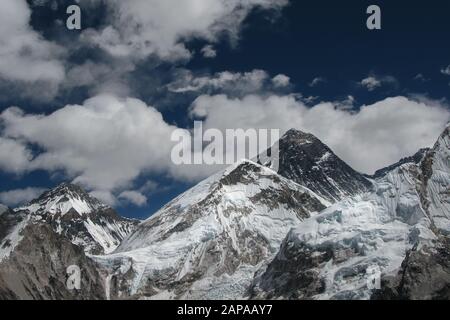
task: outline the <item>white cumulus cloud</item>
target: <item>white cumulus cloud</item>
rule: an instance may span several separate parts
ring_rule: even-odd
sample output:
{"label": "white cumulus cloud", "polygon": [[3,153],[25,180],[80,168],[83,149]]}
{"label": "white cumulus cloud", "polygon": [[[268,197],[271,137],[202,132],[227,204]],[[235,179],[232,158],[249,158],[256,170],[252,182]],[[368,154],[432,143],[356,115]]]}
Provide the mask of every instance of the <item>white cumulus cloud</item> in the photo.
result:
{"label": "white cumulus cloud", "polygon": [[361,80],[359,84],[360,86],[365,88],[369,91],[373,91],[383,86],[384,85],[396,85],[397,81],[394,77],[390,76],[383,76],[381,77],[373,75],[371,75]]}
{"label": "white cumulus cloud", "polygon": [[201,50],[202,55],[203,53],[203,57],[208,58],[215,58],[217,56],[217,52],[212,45],[205,45]]}
{"label": "white cumulus cloud", "polygon": [[318,86],[318,85],[326,82],[326,79],[322,77],[317,77],[313,79],[309,84],[310,87],[314,87]]}
{"label": "white cumulus cloud", "polygon": [[272,78],[272,82],[275,87],[286,87],[290,85],[290,77],[287,76],[283,74],[279,74]]}
{"label": "white cumulus cloud", "polygon": [[118,198],[126,201],[139,207],[145,206],[146,205],[148,200],[146,196],[141,193],[137,191],[129,190],[121,192]]}
{"label": "white cumulus cloud", "polygon": [[449,109],[436,102],[412,100],[402,96],[385,99],[374,104],[361,107],[360,111],[355,113],[343,108],[337,107],[335,103],[320,103],[312,107],[307,107],[293,96],[277,96],[263,97],[252,94],[242,98],[230,98],[224,95],[217,95],[213,96],[203,95],[196,99],[192,106],[191,112],[193,116],[206,117],[204,127],[224,130],[228,128],[274,128],[283,131],[294,128],[313,133],[329,146],[343,159],[356,169],[366,173],[372,173],[376,170],[393,163],[406,156],[414,154],[421,148],[432,146],[450,118]]}
{"label": "white cumulus cloud", "polygon": [[[115,56],[122,57],[144,58],[150,55],[155,55],[163,59],[171,61],[191,57],[191,52],[185,47],[185,41],[196,38],[214,42],[223,34],[227,34],[233,41],[238,38],[241,25],[244,20],[251,10],[257,7],[270,10],[279,10],[287,4],[289,0],[167,0],[163,1],[157,0],[110,0],[104,2],[109,8],[109,24],[100,30],[85,30],[84,39],[89,42],[99,46]],[[98,2],[98,0],[82,0],[86,2]]]}
{"label": "white cumulus cloud", "polygon": [[[152,174],[169,176],[183,181],[197,181],[208,176],[222,166],[194,165],[173,165],[170,154],[175,143],[171,141],[171,135],[176,127],[168,124],[157,110],[136,99],[122,99],[109,95],[98,95],[79,105],[68,105],[50,114],[27,114],[14,106],[0,114],[0,124],[3,129],[0,141],[0,170],[19,174],[41,169],[51,173],[63,171],[68,178],[90,190],[93,195],[112,205],[117,204],[119,200],[132,202],[137,205],[144,203],[145,194],[155,187],[154,182],[138,190],[134,184],[138,177]],[[313,133],[356,169],[366,173],[371,173],[404,157],[415,153],[418,149],[432,145],[450,118],[450,112],[442,103],[423,99],[400,97],[389,98],[367,106],[362,106],[358,112],[342,106],[342,102],[326,102],[307,107],[296,95],[259,95],[251,94],[238,98],[222,95],[203,95],[197,98],[191,106],[190,116],[205,118],[204,129],[215,128],[220,130],[242,128],[280,129],[282,133],[292,127]],[[188,131],[183,129],[183,134],[188,135]]]}
{"label": "white cumulus cloud", "polygon": [[[63,52],[62,48],[55,44],[46,40],[38,33],[31,28],[30,23],[31,10],[25,0],[3,0],[1,4],[0,17],[0,79],[13,82],[14,84],[20,83],[25,87],[30,96],[39,92],[41,96],[44,94],[50,98],[56,93],[59,85],[64,79],[65,71],[62,63],[60,57]],[[37,84],[37,89],[33,91],[29,86]],[[45,86],[45,92],[41,90]]]}
{"label": "white cumulus cloud", "polygon": [[25,204],[41,195],[47,189],[31,187],[21,189],[16,189],[3,192],[0,192],[0,202],[4,203],[10,207],[14,207],[16,206]]}
{"label": "white cumulus cloud", "polygon": [[194,76],[190,71],[185,70],[180,75],[178,80],[168,85],[169,90],[176,93],[193,92],[201,91],[218,90],[222,92],[239,92],[243,93],[256,92],[260,91],[264,86],[269,77],[268,73],[263,70],[256,69],[248,72],[235,72],[225,71],[216,73],[212,75]]}
{"label": "white cumulus cloud", "polygon": [[441,69],[441,73],[445,75],[449,75],[450,77],[450,65],[445,68]]}
{"label": "white cumulus cloud", "polygon": [[[10,108],[1,113],[0,120],[4,127],[1,154],[12,149],[14,156],[22,161],[17,165],[7,159],[0,158],[1,169],[8,171],[29,171],[40,169],[51,171],[62,170],[77,183],[99,192],[108,192],[128,185],[143,172],[163,172],[169,168],[171,147],[170,134],[175,127],[168,125],[157,110],[136,99],[121,99],[107,95],[100,95],[88,100],[82,105],[69,105],[48,115],[24,114],[19,108]],[[43,151],[37,154],[31,159],[27,148],[31,144],[39,146]],[[18,145],[14,145],[11,140],[15,141]]]}
{"label": "white cumulus cloud", "polygon": [[25,145],[18,141],[11,139],[0,137],[0,168],[8,172],[14,173],[18,174],[24,172],[28,168],[30,160],[32,159],[32,155],[31,151],[27,149]]}

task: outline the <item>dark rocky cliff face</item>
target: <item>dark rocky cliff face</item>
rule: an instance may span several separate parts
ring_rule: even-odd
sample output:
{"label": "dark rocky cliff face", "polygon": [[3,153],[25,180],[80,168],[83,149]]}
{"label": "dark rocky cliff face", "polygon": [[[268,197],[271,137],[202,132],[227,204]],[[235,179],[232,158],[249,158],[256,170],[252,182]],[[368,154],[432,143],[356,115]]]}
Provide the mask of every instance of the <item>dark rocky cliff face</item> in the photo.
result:
{"label": "dark rocky cliff face", "polygon": [[11,231],[16,225],[25,219],[26,215],[22,213],[18,212],[18,213],[13,212],[11,209],[7,208],[0,215],[0,247],[2,243],[2,241]]}
{"label": "dark rocky cliff face", "polygon": [[305,243],[298,243],[288,235],[286,240],[282,244],[279,252],[272,262],[266,268],[259,271],[254,280],[252,285],[249,289],[248,295],[250,299],[310,299],[315,295],[322,293],[325,289],[325,283],[319,276],[319,267],[333,258],[333,252],[332,247],[314,248]]}
{"label": "dark rocky cliff face", "polygon": [[378,300],[450,300],[450,240],[442,237],[435,247],[425,247],[420,249],[414,248],[407,255],[397,275],[393,277],[383,277],[381,284],[381,289],[374,292],[371,299]]}
{"label": "dark rocky cliff face", "polygon": [[[54,300],[75,299],[105,299],[104,281],[98,270],[98,266],[89,258],[85,254],[82,248],[74,245],[69,241],[56,233],[46,224],[34,224],[26,227],[22,231],[23,238],[11,254],[0,263],[0,299]],[[69,290],[66,284],[68,277],[67,268],[72,265],[77,265],[81,270],[81,285],[80,290]]]}
{"label": "dark rocky cliff face", "polygon": [[332,202],[338,201],[345,197],[370,190],[372,186],[371,182],[360,173],[356,171],[335,155],[333,151],[313,135],[296,130],[290,130],[279,140],[279,174],[298,183],[303,186],[307,187],[319,195]]}
{"label": "dark rocky cliff face", "polygon": [[404,300],[431,299],[450,299],[450,240],[448,227],[449,223],[450,184],[448,180],[450,173],[450,127],[447,127],[432,149],[421,156],[420,167],[420,182],[417,188],[417,192],[424,212],[430,221],[430,229],[436,236],[436,240],[430,244],[420,245],[420,243],[408,252],[397,275],[393,276],[383,276],[382,281],[382,288],[373,294],[372,299],[400,299]]}

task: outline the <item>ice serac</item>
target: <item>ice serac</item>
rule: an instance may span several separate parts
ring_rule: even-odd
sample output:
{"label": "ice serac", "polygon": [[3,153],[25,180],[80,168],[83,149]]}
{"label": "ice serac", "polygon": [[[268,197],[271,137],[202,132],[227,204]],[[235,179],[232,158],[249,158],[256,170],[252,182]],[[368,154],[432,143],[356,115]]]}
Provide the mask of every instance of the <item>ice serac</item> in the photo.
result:
{"label": "ice serac", "polygon": [[314,135],[297,130],[291,129],[279,140],[279,174],[298,183],[310,189],[333,203],[347,197],[370,190],[372,186],[371,182],[360,173],[356,171],[335,155],[333,151],[316,137]]}
{"label": "ice serac", "polygon": [[122,292],[123,289],[112,290],[111,296],[132,295],[136,297],[165,298],[221,299],[242,297],[250,284],[256,270],[275,255],[283,238],[292,226],[325,208],[325,200],[310,190],[282,177],[268,168],[249,161],[243,161],[200,183],[168,204],[152,217],[140,225],[136,231],[127,238],[112,255],[98,257],[97,261],[110,268],[113,272],[111,288],[126,288],[129,284],[129,292]]}
{"label": "ice serac", "polygon": [[421,174],[421,182],[419,190],[419,195],[424,213],[429,217],[432,231],[436,236],[435,240],[431,243],[420,243],[409,250],[397,274],[384,276],[382,280],[381,289],[374,292],[372,299],[450,299],[450,265],[449,261],[450,255],[450,135],[450,127],[447,127],[434,146],[426,155],[420,164]]}
{"label": "ice serac", "polygon": [[424,208],[438,230],[450,236],[450,126],[447,127],[432,149],[427,155],[422,163],[422,172],[423,186],[422,190],[423,204]]}
{"label": "ice serac", "polygon": [[[303,221],[289,233],[283,242],[279,252],[273,261],[259,270],[249,291],[250,298],[333,299],[355,299],[386,298],[425,299],[448,297],[450,285],[450,266],[447,261],[449,251],[447,228],[449,221],[448,192],[450,167],[449,162],[449,130],[448,127],[433,148],[407,160],[402,161],[385,169],[373,181],[375,190],[342,200],[326,209],[319,214]],[[381,279],[381,289],[373,285],[375,279]]]}
{"label": "ice serac", "polygon": [[51,226],[55,232],[65,237],[74,244],[83,247],[86,253],[93,254],[104,254],[109,253],[116,249],[124,237],[133,231],[137,224],[137,221],[132,220],[121,217],[110,207],[102,203],[97,199],[91,196],[77,185],[63,183],[55,188],[42,194],[41,196],[27,205],[13,210],[18,214],[28,216],[31,223],[45,223]]}
{"label": "ice serac", "polygon": [[433,236],[426,232],[429,223],[420,208],[420,202],[416,194],[416,180],[408,174],[412,169],[407,165],[398,168],[376,183],[376,191],[344,200],[326,209],[318,215],[305,220],[289,233],[276,257],[270,264],[259,271],[249,292],[250,298],[323,299],[370,299],[371,290],[368,285],[371,270],[387,273],[396,272],[407,252],[417,242],[419,237],[428,238]]}

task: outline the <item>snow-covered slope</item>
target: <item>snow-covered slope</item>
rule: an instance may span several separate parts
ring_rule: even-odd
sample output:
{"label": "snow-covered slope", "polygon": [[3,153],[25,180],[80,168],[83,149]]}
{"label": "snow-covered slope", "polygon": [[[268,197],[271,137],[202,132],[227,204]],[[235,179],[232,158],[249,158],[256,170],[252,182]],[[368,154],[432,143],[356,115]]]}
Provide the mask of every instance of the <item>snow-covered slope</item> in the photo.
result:
{"label": "snow-covered slope", "polygon": [[[86,253],[95,254],[102,254],[109,253],[116,249],[124,237],[133,231],[138,221],[126,219],[121,217],[110,207],[102,203],[98,200],[92,197],[82,189],[75,185],[64,183],[57,187],[44,193],[38,198],[27,205],[13,210],[16,216],[21,216],[25,217],[20,225],[19,223],[11,234],[6,237],[3,242],[7,242],[14,243],[19,241],[21,230],[29,223],[45,223],[50,225],[54,231],[63,236],[76,245],[82,246]],[[9,251],[13,246],[9,246]]]}
{"label": "snow-covered slope", "polygon": [[38,198],[32,201],[27,205],[17,209],[20,210],[27,210],[31,213],[39,214],[43,213],[49,215],[62,217],[69,213],[76,214],[80,216],[108,208],[109,207],[98,200],[90,196],[82,189],[78,186],[66,183],[63,183],[55,188],[44,193]]}
{"label": "snow-covered slope", "polygon": [[13,214],[12,210],[6,206],[0,204],[0,244],[2,240],[8,233],[9,233],[12,227],[16,225],[18,221],[17,216]]}
{"label": "snow-covered slope", "polygon": [[[313,136],[296,131],[290,131],[284,138],[284,147],[280,148],[281,172],[293,180],[286,179],[268,169],[247,160],[206,180],[171,202],[153,217],[141,224],[136,232],[126,239],[114,254],[96,259],[111,270],[117,282],[121,283],[112,294],[116,296],[133,294],[137,297],[166,298],[304,298],[327,299],[369,299],[373,293],[372,279],[389,276],[395,276],[411,250],[433,246],[439,238],[435,226],[437,207],[448,213],[443,190],[439,189],[439,201],[429,197],[428,193],[436,193],[438,187],[448,186],[448,146],[445,134],[431,151],[424,151],[382,170],[372,179],[360,175],[332,154],[330,150]],[[315,205],[305,208],[305,198],[299,194],[308,194],[306,203]],[[292,180],[304,182],[309,188],[297,184]]]}
{"label": "snow-covered slope", "polygon": [[22,232],[30,220],[30,216],[20,212],[16,213],[10,210],[6,210],[0,217],[0,263],[6,258],[8,258],[11,253],[23,238]]}
{"label": "snow-covered slope", "polygon": [[376,290],[372,296],[373,299],[450,299],[450,220],[449,193],[450,179],[450,130],[448,126],[433,148],[425,156],[420,165],[421,175],[420,173],[421,183],[419,189],[419,194],[423,210],[430,220],[430,230],[435,236],[434,242],[420,242],[409,250],[397,273],[393,275],[383,275],[380,290]]}
{"label": "snow-covered slope", "polygon": [[402,159],[396,163],[384,168],[377,170],[372,177],[374,179],[383,177],[386,174],[392,171],[396,168],[404,164],[409,163],[413,163],[417,164],[421,163],[425,156],[426,156],[430,149],[428,148],[422,148],[417,152],[413,155],[409,157],[406,157]]}
{"label": "snow-covered slope", "polygon": [[121,273],[131,272],[133,276],[129,278],[130,290],[127,294],[135,294],[141,297],[164,298],[237,298],[243,296],[259,266],[273,257],[284,237],[290,228],[311,215],[323,209],[325,201],[311,191],[278,175],[270,169],[249,161],[243,161],[204,181],[174,200],[149,219],[141,224],[133,234],[126,238],[114,254],[96,259],[112,269],[122,268]]}
{"label": "snow-covered slope", "polygon": [[[267,167],[245,160],[205,180],[172,201],[129,234],[135,223],[118,217],[114,211],[75,186],[65,184],[47,193],[23,208],[7,210],[0,214],[0,297],[71,297],[59,284],[56,290],[44,293],[38,286],[29,292],[24,289],[31,285],[49,286],[47,280],[62,274],[61,265],[74,259],[85,265],[90,274],[84,280],[93,290],[93,297],[166,299],[170,298],[215,299],[257,298],[334,299],[404,298],[410,299],[450,297],[450,188],[450,128],[446,128],[434,147],[378,171],[373,177],[365,177],[345,164],[314,136],[291,129],[280,141],[280,172],[276,173]],[[10,273],[21,269],[21,285],[17,288]],[[34,245],[44,245],[43,257],[30,254]],[[39,276],[28,274],[26,266],[35,263]],[[74,243],[81,245],[88,255]]]}
{"label": "snow-covered slope", "polygon": [[[124,237],[134,230],[138,222],[119,217],[114,210],[92,197],[79,187],[71,184],[63,184],[45,193],[27,205],[13,210],[9,209],[0,214],[0,299],[106,299],[102,269],[90,258],[90,254],[102,254],[107,253],[115,249]],[[82,270],[81,279],[81,290],[71,290],[66,286],[67,274],[66,268],[72,265],[76,265]]]}
{"label": "snow-covered slope", "polygon": [[450,235],[450,127],[449,125],[440,137],[432,149],[422,163],[422,168],[424,183],[424,195],[426,199],[424,207],[438,229],[448,235]]}
{"label": "snow-covered slope", "polygon": [[393,170],[375,183],[376,191],[344,200],[326,209],[318,215],[310,218],[301,223],[288,234],[277,257],[268,266],[263,268],[256,279],[251,291],[253,297],[277,298],[362,299],[370,299],[371,291],[368,285],[372,270],[389,274],[397,271],[406,255],[406,252],[421,240],[426,241],[434,240],[435,236],[430,230],[430,221],[422,211],[417,189],[417,167],[413,164],[405,164]]}
{"label": "snow-covered slope", "polygon": [[[416,298],[421,297],[418,288],[422,289],[424,298],[432,298],[430,283],[439,283],[440,288],[450,288],[450,273],[449,264],[439,262],[445,260],[443,253],[450,247],[443,238],[448,233],[450,223],[449,219],[450,151],[449,128],[447,128],[434,147],[420,156],[404,159],[398,163],[378,172],[382,173],[373,181],[374,191],[345,199],[324,210],[318,215],[303,221],[287,235],[277,256],[270,264],[260,269],[250,290],[250,296],[254,298],[304,298],[327,299],[368,299],[372,297],[374,286],[373,280],[395,278],[394,283],[400,283],[404,280],[416,279],[417,283],[405,297]],[[394,296],[395,289],[390,288],[389,294],[384,293],[383,297]],[[405,279],[405,270],[416,275]],[[445,296],[445,292],[434,292],[435,296]],[[434,268],[436,272],[432,275],[428,271]],[[421,278],[416,274],[423,274]]]}

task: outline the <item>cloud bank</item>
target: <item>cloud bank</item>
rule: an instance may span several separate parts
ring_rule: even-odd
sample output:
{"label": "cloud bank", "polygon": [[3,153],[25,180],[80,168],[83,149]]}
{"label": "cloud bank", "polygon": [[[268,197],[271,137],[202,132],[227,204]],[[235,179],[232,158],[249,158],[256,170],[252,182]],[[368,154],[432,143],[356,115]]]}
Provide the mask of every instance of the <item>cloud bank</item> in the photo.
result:
{"label": "cloud bank", "polygon": [[4,192],[0,192],[0,202],[4,203],[10,207],[16,207],[14,206],[25,204],[41,195],[46,189],[42,188],[28,187],[29,188],[11,190]]}
{"label": "cloud bank", "polygon": [[[62,171],[75,182],[84,186],[109,203],[115,203],[117,194],[122,199],[140,206],[147,200],[142,192],[135,190],[134,184],[137,178],[146,174],[167,175],[181,181],[197,181],[218,170],[221,166],[175,166],[171,161],[170,156],[174,142],[170,141],[171,134],[176,127],[167,123],[156,109],[139,100],[130,98],[122,99],[108,95],[100,95],[86,101],[83,105],[69,105],[48,115],[27,114],[15,107],[6,110],[0,114],[0,122],[4,129],[0,141],[0,170],[20,174],[40,169],[51,172]],[[419,149],[433,144],[450,118],[450,112],[437,102],[412,100],[405,97],[389,98],[367,106],[362,106],[359,112],[351,112],[335,103],[320,103],[310,108],[291,95],[262,97],[257,95],[248,95],[242,98],[231,98],[225,95],[202,95],[193,102],[190,112],[192,118],[205,118],[204,128],[216,128],[220,130],[239,128],[259,128],[287,130],[291,128],[312,132],[357,170],[368,173],[395,162],[405,156],[413,154]]]}
{"label": "cloud bank", "polygon": [[205,128],[219,128],[223,130],[227,128],[279,128],[282,132],[294,127],[314,134],[333,149],[338,155],[356,169],[365,173],[372,173],[376,170],[396,162],[403,157],[413,154],[423,147],[431,146],[442,132],[446,124],[450,119],[450,112],[446,107],[437,103],[412,100],[402,96],[384,99],[372,105],[362,106],[359,112],[352,112],[344,108],[339,108],[336,103],[321,103],[311,107],[307,107],[293,96],[278,96],[262,97],[255,95],[249,95],[243,98],[230,98],[224,95],[208,96],[204,95],[197,98],[192,107],[191,112],[194,117],[205,118]]}
{"label": "cloud bank", "polygon": [[27,88],[20,93],[32,98],[45,100],[53,98],[56,94],[60,83],[64,80],[65,70],[61,60],[64,50],[59,46],[51,42],[46,40],[38,33],[31,28],[29,24],[31,15],[31,11],[25,0],[3,0],[1,4],[0,17],[0,81],[7,81],[14,87],[19,86]]}
{"label": "cloud bank", "polygon": [[283,74],[279,74],[272,78],[266,71],[258,69],[246,72],[236,72],[226,71],[203,75],[199,76],[195,76],[190,70],[182,69],[178,71],[177,80],[167,85],[168,90],[174,93],[198,93],[196,94],[206,93],[210,94],[220,92],[232,96],[243,96],[251,93],[256,94],[268,93],[290,87],[290,78]]}
{"label": "cloud bank", "polygon": [[[174,128],[165,122],[158,111],[137,99],[121,99],[107,95],[99,95],[88,100],[82,105],[69,105],[48,115],[25,114],[18,108],[9,108],[0,114],[0,122],[4,127],[3,136],[0,141],[1,154],[0,161],[1,169],[8,172],[19,173],[42,169],[50,172],[62,170],[77,183],[99,192],[109,192],[118,188],[125,188],[143,172],[165,172],[170,162],[169,154],[171,149],[170,136]],[[32,153],[31,146],[38,146],[43,152]],[[103,198],[109,196],[105,193]]]}
{"label": "cloud bank", "polygon": [[[185,42],[194,39],[201,39],[213,43],[218,41],[220,37],[226,35],[233,41],[237,41],[242,23],[249,13],[255,8],[278,11],[287,4],[289,0],[167,0],[163,1],[155,0],[111,0],[104,2],[109,8],[108,24],[100,30],[89,29],[84,32],[84,40],[103,49],[113,56],[120,57],[130,57],[134,59],[140,59],[153,55],[168,61],[173,61],[190,58],[192,54],[189,49],[185,46]],[[98,3],[100,0],[83,0],[80,2]]]}

